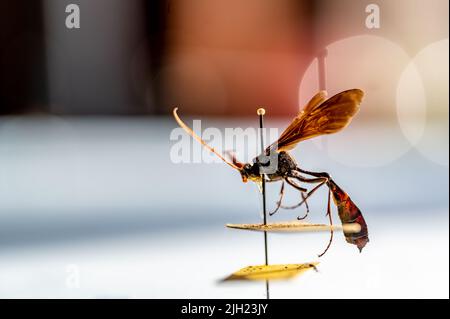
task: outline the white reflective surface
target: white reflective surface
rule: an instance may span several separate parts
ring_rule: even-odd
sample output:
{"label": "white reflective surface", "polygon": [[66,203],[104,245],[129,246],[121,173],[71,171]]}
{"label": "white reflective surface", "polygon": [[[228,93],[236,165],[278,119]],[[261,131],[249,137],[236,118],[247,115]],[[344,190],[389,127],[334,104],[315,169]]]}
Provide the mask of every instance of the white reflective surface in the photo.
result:
{"label": "white reflective surface", "polygon": [[[119,118],[90,120],[68,119],[27,119],[3,118],[0,127],[0,297],[115,298],[265,298],[264,283],[236,283],[218,284],[219,280],[242,267],[263,262],[263,235],[258,233],[226,229],[224,223],[259,222],[260,197],[254,185],[242,183],[238,174],[224,164],[172,164],[169,157],[170,143],[168,137],[175,124],[171,119],[150,120]],[[346,243],[341,233],[337,233],[331,250],[320,260],[319,273],[310,272],[291,281],[271,283],[271,296],[275,298],[388,297],[448,297],[449,291],[448,166],[438,165],[413,150],[397,161],[383,167],[367,168],[344,166],[328,157],[325,150],[314,142],[305,142],[292,153],[305,169],[329,171],[337,183],[348,192],[365,216],[369,228],[370,242],[360,255],[357,248]],[[314,234],[275,234],[269,236],[269,259],[271,263],[294,263],[314,261],[327,244],[328,233]],[[322,189],[311,201],[310,222],[326,223],[325,212],[326,191]],[[228,120],[205,121],[204,128],[220,123],[219,127],[254,126],[254,121],[240,122]],[[303,209],[292,212],[282,211],[271,220],[293,220]],[[276,184],[268,187],[269,208],[274,205],[280,187]],[[286,203],[298,201],[298,193],[288,189]],[[285,120],[272,122],[267,120],[267,126],[284,126]],[[387,139],[385,152],[395,146]],[[364,152],[345,145],[350,152]],[[364,128],[357,137],[364,138]]]}

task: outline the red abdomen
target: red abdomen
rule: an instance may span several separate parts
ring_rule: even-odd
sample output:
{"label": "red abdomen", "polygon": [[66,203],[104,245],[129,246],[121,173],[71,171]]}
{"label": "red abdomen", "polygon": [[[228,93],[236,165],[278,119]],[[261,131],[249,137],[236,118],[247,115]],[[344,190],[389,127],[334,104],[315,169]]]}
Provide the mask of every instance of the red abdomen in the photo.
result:
{"label": "red abdomen", "polygon": [[350,198],[335,182],[330,179],[328,182],[328,186],[329,186],[333,196],[333,199],[338,209],[339,217],[343,226],[346,224],[351,224],[356,223],[360,225],[360,231],[356,232],[352,231],[352,232],[344,230],[344,234],[347,242],[352,244],[356,244],[361,253],[361,251],[368,242],[369,242],[367,225],[361,212],[359,209]]}

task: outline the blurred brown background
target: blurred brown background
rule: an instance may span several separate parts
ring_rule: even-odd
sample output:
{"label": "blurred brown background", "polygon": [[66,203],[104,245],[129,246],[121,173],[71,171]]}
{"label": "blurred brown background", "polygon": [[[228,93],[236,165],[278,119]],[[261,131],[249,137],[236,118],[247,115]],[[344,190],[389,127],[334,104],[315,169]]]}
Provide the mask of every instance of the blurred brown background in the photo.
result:
{"label": "blurred brown background", "polygon": [[[381,10],[381,29],[369,29],[365,27],[366,7],[371,1],[349,0],[338,1],[324,0],[290,0],[272,1],[268,0],[228,1],[219,0],[111,1],[68,1],[46,0],[29,2],[20,0],[0,3],[0,114],[35,113],[68,114],[166,114],[175,105],[182,106],[185,113],[208,115],[240,116],[253,114],[256,107],[262,105],[269,109],[270,115],[293,115],[299,107],[299,86],[306,69],[325,47],[338,40],[359,35],[380,36],[397,43],[411,58],[428,44],[448,37],[448,2],[444,0],[422,1],[376,1]],[[70,30],[65,27],[65,6],[70,3],[79,4],[81,11],[81,28]],[[362,52],[360,57],[368,66],[371,62]],[[359,70],[361,76],[372,77],[364,70]]]}

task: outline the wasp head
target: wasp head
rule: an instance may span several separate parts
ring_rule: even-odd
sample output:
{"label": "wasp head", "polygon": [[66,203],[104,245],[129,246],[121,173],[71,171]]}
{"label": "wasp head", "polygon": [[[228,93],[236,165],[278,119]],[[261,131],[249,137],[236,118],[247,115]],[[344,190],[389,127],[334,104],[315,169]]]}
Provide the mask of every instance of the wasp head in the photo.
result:
{"label": "wasp head", "polygon": [[259,171],[259,167],[257,163],[252,164],[246,163],[248,164],[244,164],[244,165],[240,171],[242,178],[242,179],[245,184],[249,179],[253,181],[257,181],[261,180],[261,177]]}

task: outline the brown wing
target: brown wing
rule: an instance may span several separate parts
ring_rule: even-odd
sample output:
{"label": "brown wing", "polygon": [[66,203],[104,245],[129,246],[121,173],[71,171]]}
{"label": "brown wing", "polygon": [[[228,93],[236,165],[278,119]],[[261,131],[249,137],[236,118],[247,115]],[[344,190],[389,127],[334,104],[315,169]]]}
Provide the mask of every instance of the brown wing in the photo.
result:
{"label": "brown wing", "polygon": [[339,131],[346,127],[350,122],[353,116],[358,112],[361,101],[364,94],[362,90],[358,89],[351,89],[337,94],[326,100],[326,92],[322,91],[316,94],[306,106],[285,130],[280,136],[277,142],[277,151],[287,151],[292,149],[301,141],[312,138],[316,136],[327,134],[331,134]]}

